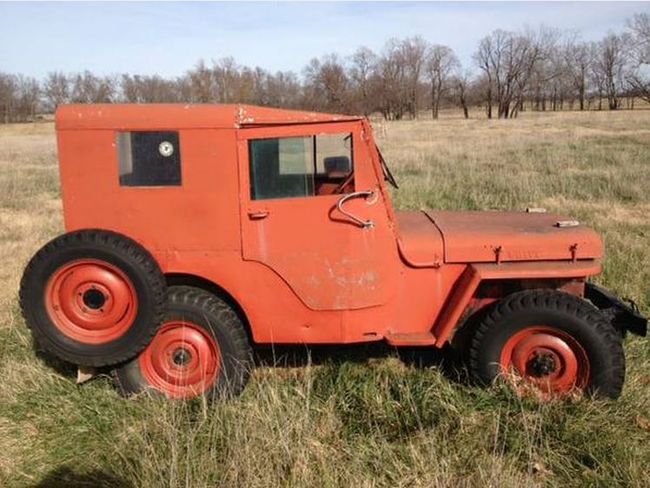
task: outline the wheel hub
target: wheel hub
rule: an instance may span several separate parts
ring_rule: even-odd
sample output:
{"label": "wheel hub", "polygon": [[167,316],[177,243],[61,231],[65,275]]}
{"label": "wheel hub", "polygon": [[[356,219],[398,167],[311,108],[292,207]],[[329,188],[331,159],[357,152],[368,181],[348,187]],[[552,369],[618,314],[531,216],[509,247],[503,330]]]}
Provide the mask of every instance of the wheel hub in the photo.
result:
{"label": "wheel hub", "polygon": [[549,353],[537,353],[529,363],[529,367],[531,371],[533,376],[540,377],[548,376],[553,373],[557,370],[557,365],[553,354]]}
{"label": "wheel hub", "polygon": [[92,288],[83,293],[83,303],[88,307],[94,310],[98,310],[102,308],[106,302],[106,296],[100,291],[94,288]]}
{"label": "wheel hub", "polygon": [[175,365],[180,366],[186,366],[191,360],[191,353],[187,349],[183,348],[179,348],[172,354],[172,360]]}

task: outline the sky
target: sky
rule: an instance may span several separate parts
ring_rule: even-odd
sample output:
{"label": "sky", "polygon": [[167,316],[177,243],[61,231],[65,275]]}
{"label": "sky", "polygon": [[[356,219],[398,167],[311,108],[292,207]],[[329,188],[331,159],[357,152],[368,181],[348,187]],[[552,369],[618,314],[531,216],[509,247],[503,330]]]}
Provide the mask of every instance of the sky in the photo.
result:
{"label": "sky", "polygon": [[517,30],[542,24],[570,31],[579,31],[585,40],[598,40],[610,31],[624,30],[626,19],[636,12],[650,12],[650,2],[340,2],[333,3],[305,2],[220,3],[216,2],[95,2],[91,3],[57,2],[48,3],[0,2],[0,71],[42,77],[52,71],[75,72],[89,70],[98,74],[157,74],[168,77],[181,75],[201,58],[208,62],[232,55],[239,64],[261,67],[272,71],[289,70],[299,73],[311,58],[334,52],[346,57],[362,44],[379,53],[389,38],[420,35],[429,42],[452,46],[465,66],[471,67],[473,53],[480,39],[495,29]]}

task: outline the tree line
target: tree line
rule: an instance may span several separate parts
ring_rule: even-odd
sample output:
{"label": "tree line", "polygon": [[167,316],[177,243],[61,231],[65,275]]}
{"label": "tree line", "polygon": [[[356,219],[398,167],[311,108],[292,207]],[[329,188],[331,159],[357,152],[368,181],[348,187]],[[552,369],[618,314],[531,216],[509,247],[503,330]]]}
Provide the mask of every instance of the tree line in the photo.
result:
{"label": "tree line", "polygon": [[270,72],[261,68],[242,66],[230,57],[207,64],[202,60],[180,77],[166,78],[156,75],[122,75],[99,76],[88,71],[71,74],[51,72],[42,80],[18,74],[0,73],[0,123],[33,120],[38,114],[51,112],[61,103],[151,103],[172,102],[195,103],[246,103],[267,106],[345,113],[379,114],[389,120],[416,118],[426,110],[436,119],[442,106],[457,106],[468,118],[470,110],[484,110],[488,118],[513,118],[525,110],[544,111],[634,108],[634,101],[640,99],[650,103],[650,15],[641,12],[629,19],[623,33],[610,32],[599,41],[585,42],[576,34],[543,27],[518,31],[495,30],[480,40],[470,66],[463,66],[450,46],[429,43],[419,36],[402,39],[390,39],[380,53],[362,46],[347,58],[334,54],[312,59],[299,75],[290,71]]}

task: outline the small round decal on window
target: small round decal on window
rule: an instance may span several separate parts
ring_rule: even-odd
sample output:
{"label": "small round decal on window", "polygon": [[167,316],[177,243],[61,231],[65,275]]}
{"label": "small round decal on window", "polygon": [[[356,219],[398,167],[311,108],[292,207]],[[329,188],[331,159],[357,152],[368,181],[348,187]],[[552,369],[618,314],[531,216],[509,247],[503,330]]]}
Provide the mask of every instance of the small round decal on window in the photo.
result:
{"label": "small round decal on window", "polygon": [[168,141],[164,141],[159,144],[159,153],[164,157],[168,157],[172,155],[174,151],[174,149],[173,144]]}

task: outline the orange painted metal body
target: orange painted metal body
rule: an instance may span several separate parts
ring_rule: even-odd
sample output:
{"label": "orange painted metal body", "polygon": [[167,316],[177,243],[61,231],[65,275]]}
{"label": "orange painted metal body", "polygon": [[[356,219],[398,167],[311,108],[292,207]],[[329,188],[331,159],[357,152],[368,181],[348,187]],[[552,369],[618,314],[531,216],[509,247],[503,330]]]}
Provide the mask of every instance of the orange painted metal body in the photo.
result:
{"label": "orange painted metal body", "polygon": [[[151,252],[167,276],[194,277],[218,286],[241,307],[256,343],[346,343],[383,340],[395,345],[445,345],[465,316],[482,283],[527,280],[581,281],[601,271],[602,243],[594,232],[583,227],[559,228],[554,224],[565,217],[521,213],[473,212],[394,212],[368,121],[360,117],[319,114],[235,105],[72,105],[59,108],[56,121],[66,231],[98,227],[130,236]],[[251,200],[249,167],[249,139],[352,133],[354,173],[353,191],[373,191],[372,197],[348,200],[345,209],[374,225],[363,229],[337,210],[338,194],[296,198]],[[134,130],[178,130],[180,138],[182,185],[166,187],[124,187],[119,184],[116,132]]]}

